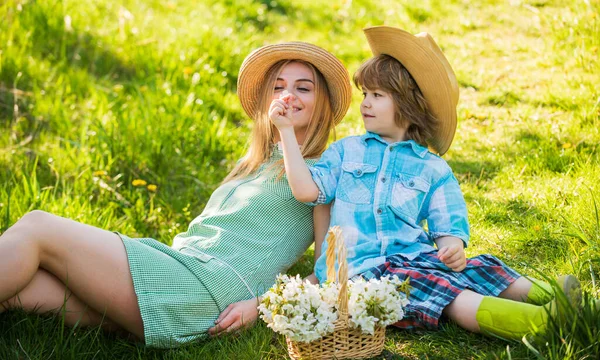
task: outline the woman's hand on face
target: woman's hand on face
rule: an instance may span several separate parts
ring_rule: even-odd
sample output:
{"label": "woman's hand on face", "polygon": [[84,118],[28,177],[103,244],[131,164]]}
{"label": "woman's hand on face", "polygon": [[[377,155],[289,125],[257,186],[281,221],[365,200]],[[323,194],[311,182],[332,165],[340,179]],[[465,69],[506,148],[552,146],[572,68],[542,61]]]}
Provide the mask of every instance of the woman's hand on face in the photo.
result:
{"label": "woman's hand on face", "polygon": [[289,94],[285,94],[278,99],[274,99],[271,104],[269,110],[269,116],[274,125],[280,130],[289,127],[293,127],[291,117],[290,104],[292,100],[293,95]]}
{"label": "woman's hand on face", "polygon": [[258,316],[258,308],[257,310],[258,303],[256,298],[237,302],[229,305],[219,316],[215,322],[215,326],[208,330],[209,335],[214,336],[234,332],[242,328],[250,327],[255,323]]}

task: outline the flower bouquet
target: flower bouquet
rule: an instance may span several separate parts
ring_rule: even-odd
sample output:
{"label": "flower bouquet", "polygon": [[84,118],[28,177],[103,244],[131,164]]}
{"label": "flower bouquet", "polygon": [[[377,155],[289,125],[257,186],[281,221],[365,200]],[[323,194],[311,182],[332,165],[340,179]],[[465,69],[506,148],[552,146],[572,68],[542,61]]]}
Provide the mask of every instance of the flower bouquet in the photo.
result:
{"label": "flower bouquet", "polygon": [[[327,255],[327,282],[320,286],[303,280],[298,276],[279,275],[275,284],[264,296],[259,307],[261,317],[274,331],[286,336],[289,356],[293,359],[307,358],[316,359],[334,358],[338,359],[370,357],[380,354],[383,348],[385,337],[385,327],[401,319],[404,315],[403,309],[408,302],[409,285],[407,280],[402,282],[396,277],[385,276],[380,279],[348,281],[347,272],[346,251],[339,227],[334,227],[329,231]],[[339,270],[337,283],[335,281],[335,256],[337,248]]]}

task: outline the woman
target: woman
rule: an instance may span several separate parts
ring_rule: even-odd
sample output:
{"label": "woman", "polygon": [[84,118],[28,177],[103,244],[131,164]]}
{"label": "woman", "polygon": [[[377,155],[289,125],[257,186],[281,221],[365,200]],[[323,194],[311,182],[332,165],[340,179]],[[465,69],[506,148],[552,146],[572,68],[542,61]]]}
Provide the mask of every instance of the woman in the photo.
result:
{"label": "woman", "polygon": [[[210,198],[202,214],[192,221],[187,232],[176,235],[172,248],[152,239],[135,239],[39,211],[28,213],[0,237],[0,311],[16,308],[38,313],[65,311],[65,320],[69,325],[96,326],[101,325],[108,330],[123,329],[155,347],[172,347],[204,337],[222,311],[222,321],[210,332],[232,331],[256,317],[256,297],[269,288],[278,272],[285,272],[305,251],[315,237],[323,237],[328,226],[328,208],[315,208],[313,233],[313,209],[295,200],[283,175],[282,156],[277,146],[278,136],[270,122],[267,112],[271,101],[285,91],[294,94],[296,99],[291,108],[295,131],[306,160],[316,158],[324,151],[329,134],[346,113],[351,97],[351,88],[347,71],[337,58],[317,46],[298,42],[263,46],[250,54],[243,62],[238,79],[238,95],[245,111],[255,122],[249,150]],[[68,289],[65,302],[65,285]]]}

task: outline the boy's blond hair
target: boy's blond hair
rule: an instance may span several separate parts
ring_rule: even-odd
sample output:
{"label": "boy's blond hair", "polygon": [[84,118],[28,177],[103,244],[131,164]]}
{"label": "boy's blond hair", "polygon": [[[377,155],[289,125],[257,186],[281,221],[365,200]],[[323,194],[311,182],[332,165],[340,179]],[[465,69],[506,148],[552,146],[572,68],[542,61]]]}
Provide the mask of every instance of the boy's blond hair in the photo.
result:
{"label": "boy's blond hair", "polygon": [[372,90],[379,89],[391,94],[394,103],[395,123],[402,128],[406,128],[406,138],[427,147],[439,123],[428,108],[426,101],[417,84],[406,68],[396,59],[388,55],[382,54],[368,60],[360,66],[353,76],[354,83],[359,90],[366,89]]}

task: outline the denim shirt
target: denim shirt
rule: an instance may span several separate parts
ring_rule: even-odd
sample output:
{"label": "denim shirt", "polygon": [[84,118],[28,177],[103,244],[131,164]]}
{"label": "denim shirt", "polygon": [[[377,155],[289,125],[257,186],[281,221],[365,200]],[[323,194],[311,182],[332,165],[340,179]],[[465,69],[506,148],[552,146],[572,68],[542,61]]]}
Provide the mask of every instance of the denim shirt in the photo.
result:
{"label": "denim shirt", "polygon": [[[435,251],[433,239],[446,235],[460,238],[467,246],[469,235],[466,205],[457,180],[446,162],[426,148],[411,140],[389,144],[377,134],[368,132],[364,135],[348,137],[334,143],[324,152],[321,158],[310,170],[313,178],[319,189],[319,197],[313,205],[333,202],[330,226],[339,225],[346,243],[349,277],[384,263],[387,256],[399,253],[410,260],[422,253]],[[315,272],[320,282],[326,281],[326,269],[325,258],[327,243],[323,241],[322,254],[315,264]]]}

